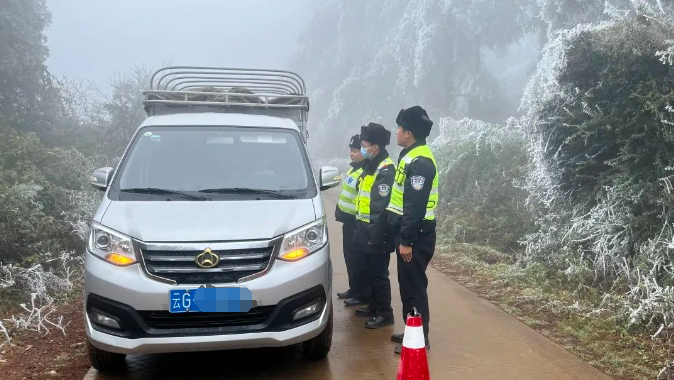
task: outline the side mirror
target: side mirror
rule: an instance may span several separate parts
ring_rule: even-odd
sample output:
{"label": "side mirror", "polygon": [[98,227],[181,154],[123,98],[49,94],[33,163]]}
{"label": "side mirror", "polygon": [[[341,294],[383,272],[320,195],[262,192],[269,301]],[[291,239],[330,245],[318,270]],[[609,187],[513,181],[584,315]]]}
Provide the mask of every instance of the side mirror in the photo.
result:
{"label": "side mirror", "polygon": [[91,186],[97,189],[102,191],[106,190],[110,183],[114,170],[112,167],[107,167],[96,170],[92,173],[89,179]]}
{"label": "side mirror", "polygon": [[320,190],[324,191],[334,187],[341,183],[341,173],[339,169],[335,167],[327,166],[323,166],[325,167],[321,167],[320,172],[321,181],[320,186]]}

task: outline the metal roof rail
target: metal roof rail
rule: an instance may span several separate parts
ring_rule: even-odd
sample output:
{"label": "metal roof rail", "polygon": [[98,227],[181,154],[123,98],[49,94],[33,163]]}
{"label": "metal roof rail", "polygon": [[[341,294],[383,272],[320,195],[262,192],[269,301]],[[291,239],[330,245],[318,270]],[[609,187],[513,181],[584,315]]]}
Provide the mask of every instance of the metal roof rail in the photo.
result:
{"label": "metal roof rail", "polygon": [[177,113],[198,112],[248,113],[294,119],[302,132],[308,136],[306,128],[309,108],[309,100],[306,94],[306,86],[304,81],[299,75],[289,71],[256,69],[184,66],[169,66],[156,71],[151,78],[149,90],[143,92],[145,109],[149,116]]}

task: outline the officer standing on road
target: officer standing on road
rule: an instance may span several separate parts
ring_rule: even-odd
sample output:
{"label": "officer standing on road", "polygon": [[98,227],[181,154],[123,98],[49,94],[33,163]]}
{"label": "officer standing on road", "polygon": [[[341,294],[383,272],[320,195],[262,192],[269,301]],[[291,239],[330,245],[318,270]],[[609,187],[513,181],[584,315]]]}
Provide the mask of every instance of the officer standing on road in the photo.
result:
{"label": "officer standing on road", "polygon": [[357,209],[356,204],[356,200],[358,192],[357,187],[358,180],[362,172],[365,162],[361,152],[361,144],[359,135],[355,135],[351,137],[349,145],[350,151],[351,167],[346,174],[342,184],[342,188],[336,208],[335,213],[335,217],[337,221],[342,223],[343,239],[343,248],[344,258],[347,270],[349,288],[347,291],[336,294],[339,299],[347,299],[355,297],[361,299],[369,299],[369,289],[362,289],[362,284],[365,279],[356,279],[356,274],[357,256],[355,262],[352,245],[355,226],[355,217]]}
{"label": "officer standing on road", "polygon": [[371,123],[361,128],[361,151],[367,162],[359,179],[358,186],[356,225],[354,237],[354,248],[355,254],[367,258],[367,266],[372,292],[371,303],[366,307],[356,310],[356,316],[371,318],[364,324],[367,329],[377,329],[394,323],[393,310],[391,306],[391,290],[389,276],[389,266],[391,254],[395,249],[386,216],[386,208],[389,204],[391,191],[395,175],[395,165],[385,148],[390,142],[391,133],[381,125],[375,123]]}
{"label": "officer standing on road", "polygon": [[[403,319],[415,309],[422,315],[426,349],[430,349],[430,343],[428,339],[430,316],[427,291],[428,281],[426,274],[427,267],[433,256],[436,242],[436,228],[435,212],[438,202],[438,175],[436,161],[425,141],[433,124],[424,108],[417,106],[399,112],[396,120],[398,127],[396,135],[398,145],[404,148],[400,155],[390,202],[388,209],[388,221],[395,235],[394,239],[397,251],[398,277],[403,308]],[[393,334],[391,340],[402,344],[403,334]],[[402,348],[400,344],[394,349],[397,354],[401,354]]]}

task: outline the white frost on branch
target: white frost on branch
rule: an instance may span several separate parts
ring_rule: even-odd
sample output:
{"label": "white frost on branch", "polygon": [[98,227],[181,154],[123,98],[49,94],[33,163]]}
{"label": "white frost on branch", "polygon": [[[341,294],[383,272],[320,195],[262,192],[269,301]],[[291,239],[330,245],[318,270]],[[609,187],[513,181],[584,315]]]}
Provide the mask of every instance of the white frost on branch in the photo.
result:
{"label": "white frost on branch", "polygon": [[[9,326],[16,330],[29,330],[44,333],[49,333],[51,328],[56,328],[65,334],[65,327],[62,316],[56,316],[57,307],[55,297],[67,297],[81,282],[83,273],[82,269],[83,257],[72,252],[62,252],[55,258],[49,258],[53,255],[47,253],[43,264],[36,264],[30,267],[26,268],[10,264],[4,265],[0,262],[0,289],[11,289],[29,298],[29,302],[19,304],[22,313],[0,321],[0,331],[4,332],[5,342],[0,344],[0,346],[9,342],[10,334]],[[50,269],[45,269],[46,265]]]}
{"label": "white frost on branch", "polygon": [[628,17],[631,11],[630,10],[620,9],[613,4],[613,3],[608,0],[606,0],[604,7],[604,13],[608,16],[613,20],[620,20],[624,19]]}
{"label": "white frost on branch", "polygon": [[52,318],[51,316],[56,310],[53,299],[48,298],[39,301],[37,293],[32,293],[30,307],[23,303],[19,306],[26,312],[18,316],[13,316],[5,321],[13,323],[15,329],[42,332],[46,334],[50,333],[49,327],[56,328],[66,335],[65,328],[63,324],[63,317],[59,316]]}
{"label": "white frost on branch", "polygon": [[3,333],[4,341],[3,343],[0,343],[0,347],[2,347],[5,343],[9,343],[11,342],[11,338],[8,331],[2,322],[1,320],[0,322],[0,332],[2,332]]}
{"label": "white frost on branch", "polygon": [[[25,268],[11,264],[5,265],[0,264],[0,287],[6,289],[10,288],[30,297],[30,304],[24,303],[19,305],[26,313],[6,320],[14,323],[15,328],[24,329],[34,329],[38,331],[48,330],[47,325],[59,328],[63,327],[60,320],[53,321],[50,316],[55,310],[55,296],[66,297],[71,293],[82,280],[82,272],[83,257],[72,252],[61,252],[59,256],[53,259],[46,259],[44,263]],[[44,255],[49,258],[52,255]],[[44,268],[49,265],[49,269]]]}
{"label": "white frost on branch", "polygon": [[669,65],[674,65],[674,41],[672,40],[667,40],[666,43],[671,46],[664,50],[660,50],[656,52],[656,56],[659,57],[660,61],[664,64]]}

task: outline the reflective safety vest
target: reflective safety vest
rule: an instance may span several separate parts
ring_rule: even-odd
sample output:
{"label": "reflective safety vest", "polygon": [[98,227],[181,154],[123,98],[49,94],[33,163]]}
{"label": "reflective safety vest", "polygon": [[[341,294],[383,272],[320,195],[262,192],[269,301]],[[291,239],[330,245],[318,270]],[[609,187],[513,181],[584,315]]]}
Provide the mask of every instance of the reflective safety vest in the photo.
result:
{"label": "reflective safety vest", "polygon": [[357,203],[357,210],[356,219],[370,224],[370,215],[371,211],[370,207],[371,203],[371,191],[377,176],[383,169],[390,165],[392,165],[395,169],[395,164],[389,156],[381,162],[373,174],[364,175],[359,179]]}
{"label": "reflective safety vest", "polygon": [[[424,220],[435,220],[435,212],[439,199],[438,187],[439,179],[436,161],[431,151],[426,144],[414,148],[401,158],[397,168],[396,175],[392,190],[390,202],[387,210],[399,215],[403,215],[404,205],[404,199],[405,183],[407,179],[407,175],[406,170],[408,165],[418,158],[423,157],[430,159],[435,167],[435,176],[433,180],[432,186],[427,205]],[[417,178],[413,176],[411,179],[413,189],[417,187],[423,188],[425,179],[421,177]]]}
{"label": "reflective safety vest", "polygon": [[344,213],[355,216],[357,212],[356,200],[358,193],[357,186],[358,180],[363,171],[362,167],[355,169],[351,167],[344,178],[341,191],[338,202],[338,208]]}

